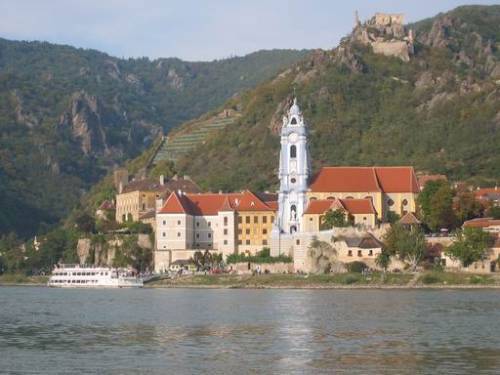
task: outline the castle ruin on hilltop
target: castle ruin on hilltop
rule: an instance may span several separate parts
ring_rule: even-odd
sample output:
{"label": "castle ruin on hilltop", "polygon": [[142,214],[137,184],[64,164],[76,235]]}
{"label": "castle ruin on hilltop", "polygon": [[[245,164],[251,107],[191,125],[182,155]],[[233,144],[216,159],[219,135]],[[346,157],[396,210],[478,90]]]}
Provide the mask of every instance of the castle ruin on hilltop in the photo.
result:
{"label": "castle ruin on hilltop", "polygon": [[404,25],[404,14],[398,14],[377,13],[371,18],[362,24],[360,21],[356,11],[355,22],[355,27],[352,34],[352,39],[366,45],[370,45],[375,53],[382,54],[388,56],[395,56],[406,62],[410,60],[410,56],[414,55],[414,40],[412,30],[407,30]]}

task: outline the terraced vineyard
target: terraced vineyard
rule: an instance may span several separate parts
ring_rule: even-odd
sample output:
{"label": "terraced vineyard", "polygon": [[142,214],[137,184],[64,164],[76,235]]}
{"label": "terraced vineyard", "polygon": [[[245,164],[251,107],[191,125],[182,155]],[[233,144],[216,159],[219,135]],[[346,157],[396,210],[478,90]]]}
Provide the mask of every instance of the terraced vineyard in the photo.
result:
{"label": "terraced vineyard", "polygon": [[230,116],[224,117],[218,116],[199,122],[195,122],[190,124],[183,129],[166,138],[153,159],[153,165],[162,160],[168,160],[175,161],[192,150],[200,144],[204,142],[211,133],[224,129],[225,127],[234,123],[240,115],[238,114],[233,114]]}

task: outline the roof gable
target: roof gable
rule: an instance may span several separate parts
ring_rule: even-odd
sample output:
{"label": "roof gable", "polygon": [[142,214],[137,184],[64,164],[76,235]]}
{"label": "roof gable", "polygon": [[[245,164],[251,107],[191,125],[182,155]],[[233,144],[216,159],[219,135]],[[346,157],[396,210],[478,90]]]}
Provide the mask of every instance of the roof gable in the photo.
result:
{"label": "roof gable", "polygon": [[310,186],[311,191],[316,192],[337,192],[341,193],[354,192],[384,192],[388,193],[399,192],[408,192],[415,193],[419,192],[419,187],[417,179],[414,172],[413,167],[323,167],[314,178]]}

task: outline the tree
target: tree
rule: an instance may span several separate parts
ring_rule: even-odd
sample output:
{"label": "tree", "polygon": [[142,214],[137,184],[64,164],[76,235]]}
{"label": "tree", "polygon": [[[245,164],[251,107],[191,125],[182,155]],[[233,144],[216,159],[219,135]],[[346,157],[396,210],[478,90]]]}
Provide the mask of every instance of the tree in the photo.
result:
{"label": "tree", "polygon": [[336,209],[335,211],[331,210],[327,211],[324,217],[322,225],[322,228],[326,229],[330,229],[334,227],[345,227],[350,225],[351,223],[347,220],[346,219],[346,214],[344,210],[340,209]]}
{"label": "tree", "polygon": [[400,219],[400,215],[393,211],[388,211],[387,213],[386,220],[391,224],[393,224],[397,223]]}
{"label": "tree", "polygon": [[375,261],[376,265],[382,269],[384,273],[385,274],[391,262],[391,257],[388,251],[383,251],[376,257]]}
{"label": "tree", "polygon": [[402,260],[409,264],[413,271],[415,271],[417,266],[424,256],[426,245],[425,237],[422,231],[418,228],[413,228],[407,229],[397,223],[391,227],[385,235],[383,239],[384,241],[384,250],[389,255],[397,255]]}
{"label": "tree", "polygon": [[75,224],[78,230],[85,233],[93,233],[95,230],[95,220],[92,216],[85,212],[81,212],[75,219]]}
{"label": "tree", "polygon": [[439,189],[443,186],[448,185],[447,181],[439,180],[434,181],[428,181],[418,196],[417,201],[422,213],[422,217],[425,221],[425,218],[431,215],[431,211],[432,205],[431,201],[433,197]]}
{"label": "tree", "polygon": [[429,214],[424,219],[425,222],[431,230],[436,231],[442,228],[453,229],[456,224],[456,217],[452,207],[453,201],[453,192],[447,183],[438,189],[432,197],[430,201],[431,205]]}
{"label": "tree", "polygon": [[492,243],[492,239],[491,235],[480,228],[469,228],[471,227],[455,232],[456,239],[446,250],[446,254],[452,258],[460,261],[463,267],[467,267],[477,261],[483,259]]}
{"label": "tree", "polygon": [[493,206],[489,208],[488,212],[488,216],[489,216],[496,220],[500,220],[500,206]]}
{"label": "tree", "polygon": [[459,222],[462,223],[468,220],[481,216],[483,212],[483,207],[475,198],[474,194],[468,191],[464,191],[459,193],[456,198],[456,206],[455,204],[456,211],[456,215]]}

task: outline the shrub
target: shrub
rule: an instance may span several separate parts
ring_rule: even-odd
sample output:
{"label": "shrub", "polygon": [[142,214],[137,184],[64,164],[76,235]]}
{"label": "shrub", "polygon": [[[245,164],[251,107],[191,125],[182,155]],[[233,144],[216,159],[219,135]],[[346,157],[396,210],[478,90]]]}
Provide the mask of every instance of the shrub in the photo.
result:
{"label": "shrub", "polygon": [[430,273],[429,274],[425,274],[421,279],[421,282],[424,284],[433,284],[440,283],[441,281],[441,280],[437,275]]}
{"label": "shrub", "polygon": [[348,276],[347,274],[343,280],[344,284],[349,284],[347,285],[353,284],[359,281],[359,277],[358,275],[348,274]]}
{"label": "shrub", "polygon": [[347,263],[346,266],[348,271],[354,273],[361,273],[365,270],[369,268],[368,267],[364,262],[358,261],[353,261],[355,262]]}

